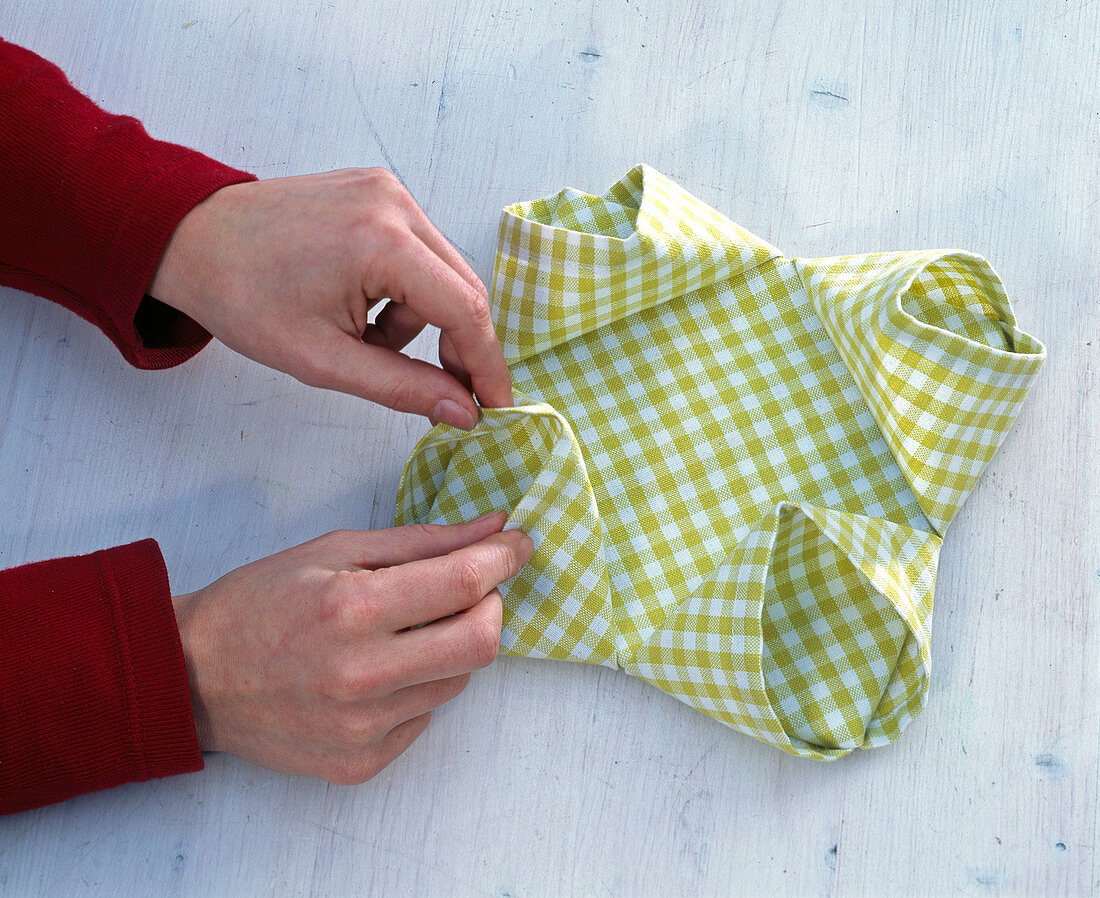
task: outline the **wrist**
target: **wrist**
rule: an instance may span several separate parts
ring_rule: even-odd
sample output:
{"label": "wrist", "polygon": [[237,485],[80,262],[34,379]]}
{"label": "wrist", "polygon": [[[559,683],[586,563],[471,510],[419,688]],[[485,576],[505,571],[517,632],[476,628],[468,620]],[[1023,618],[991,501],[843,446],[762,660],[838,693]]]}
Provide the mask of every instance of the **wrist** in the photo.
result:
{"label": "wrist", "polygon": [[192,712],[200,747],[204,750],[215,750],[210,717],[200,691],[201,643],[201,631],[197,624],[196,610],[200,591],[171,597],[187,671],[191,698]]}
{"label": "wrist", "polygon": [[184,272],[193,266],[188,263],[187,258],[190,254],[190,225],[201,203],[185,215],[167,241],[147,290],[148,295],[194,319],[195,315],[188,306],[184,284]]}
{"label": "wrist", "polygon": [[216,235],[216,212],[225,200],[226,194],[244,185],[229,185],[218,190],[200,202],[184,215],[166,243],[148,288],[149,295],[206,326],[204,319],[203,284],[215,271],[218,263],[215,256],[216,242],[222,238]]}

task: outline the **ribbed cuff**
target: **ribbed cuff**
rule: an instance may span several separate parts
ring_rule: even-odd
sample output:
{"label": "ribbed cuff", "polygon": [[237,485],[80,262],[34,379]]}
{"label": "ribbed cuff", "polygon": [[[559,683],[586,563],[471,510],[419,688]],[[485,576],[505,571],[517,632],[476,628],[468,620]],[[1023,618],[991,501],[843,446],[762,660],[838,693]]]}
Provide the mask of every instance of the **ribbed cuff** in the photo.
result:
{"label": "ribbed cuff", "polygon": [[105,294],[100,306],[108,313],[104,328],[129,363],[140,369],[161,369],[182,363],[200,351],[212,339],[209,333],[191,318],[146,294],[166,245],[184,216],[196,205],[224,186],[256,180],[252,175],[225,166],[197,152],[176,145],[160,144],[171,158],[153,170],[132,194],[111,238],[104,282]]}
{"label": "ribbed cuff", "polygon": [[163,561],[155,541],[144,541],[88,555],[42,562],[0,572],[0,813],[20,811],[125,783],[202,769],[202,760],[191,710],[188,680]]}
{"label": "ribbed cuff", "polygon": [[96,554],[107,581],[112,584],[117,597],[121,639],[125,644],[132,713],[132,738],[141,769],[139,779],[154,778],[202,769],[203,763],[193,717],[187,670],[173,608],[167,572],[159,548],[154,540],[148,539]]}

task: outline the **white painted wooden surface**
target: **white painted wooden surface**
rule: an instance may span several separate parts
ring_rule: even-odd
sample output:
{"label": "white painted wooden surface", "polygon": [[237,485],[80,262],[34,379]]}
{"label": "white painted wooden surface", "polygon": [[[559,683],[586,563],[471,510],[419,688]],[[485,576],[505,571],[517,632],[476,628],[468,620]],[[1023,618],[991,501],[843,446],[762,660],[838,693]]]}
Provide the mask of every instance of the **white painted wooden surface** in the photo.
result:
{"label": "white painted wooden surface", "polygon": [[[126,787],[0,821],[0,894],[7,895],[839,895],[1069,895],[1095,892],[1100,711],[1100,305],[1100,3],[1077,0],[1002,2],[542,2],[223,0],[33,0],[0,4],[0,33],[55,60],[102,105],[140,116],[151,130],[268,177],[355,165],[390,165],[485,279],[490,276],[500,206],[572,185],[600,193],[635,162],[646,161],[788,253],[806,255],[939,246],[965,246],[991,258],[1014,296],[1021,325],[1047,342],[1051,357],[1017,426],[947,537],[936,594],[931,705],[896,746],[825,765],[796,760],[732,732],[641,683],[604,669],[505,658],[478,676],[402,759],[369,784],[347,789],[270,773],[225,756],[209,756],[205,773]],[[81,552],[149,535],[160,539],[176,590],[195,589],[236,565],[336,527],[387,526],[402,464],[426,423],[301,386],[216,346],[170,373],[133,372],[98,332],[58,307],[9,289],[0,292],[0,565]]]}

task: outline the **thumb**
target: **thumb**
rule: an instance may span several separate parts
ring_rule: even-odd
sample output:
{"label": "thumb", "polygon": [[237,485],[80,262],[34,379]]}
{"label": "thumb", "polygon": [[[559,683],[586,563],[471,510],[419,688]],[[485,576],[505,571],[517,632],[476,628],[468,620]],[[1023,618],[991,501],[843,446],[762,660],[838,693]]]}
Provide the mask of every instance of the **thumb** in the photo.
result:
{"label": "thumb", "polygon": [[326,341],[313,353],[308,372],[300,379],[309,385],[340,391],[366,399],[396,410],[426,416],[433,424],[444,423],[468,431],[476,424],[480,414],[472,394],[455,377],[436,366],[385,347],[365,343],[357,337],[341,332]]}

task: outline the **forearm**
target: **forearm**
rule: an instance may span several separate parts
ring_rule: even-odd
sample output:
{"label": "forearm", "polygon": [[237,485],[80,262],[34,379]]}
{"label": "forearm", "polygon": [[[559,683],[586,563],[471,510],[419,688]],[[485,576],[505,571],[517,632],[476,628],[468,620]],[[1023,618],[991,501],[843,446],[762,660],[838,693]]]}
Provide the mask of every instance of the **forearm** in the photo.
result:
{"label": "forearm", "polygon": [[191,319],[145,295],[169,238],[188,211],[219,188],[255,178],[184,147],[152,139],[136,119],[107,113],[73,87],[60,69],[28,50],[0,41],[0,282],[59,302],[98,326],[137,368],[162,368],[184,361],[204,346],[210,336]]}

